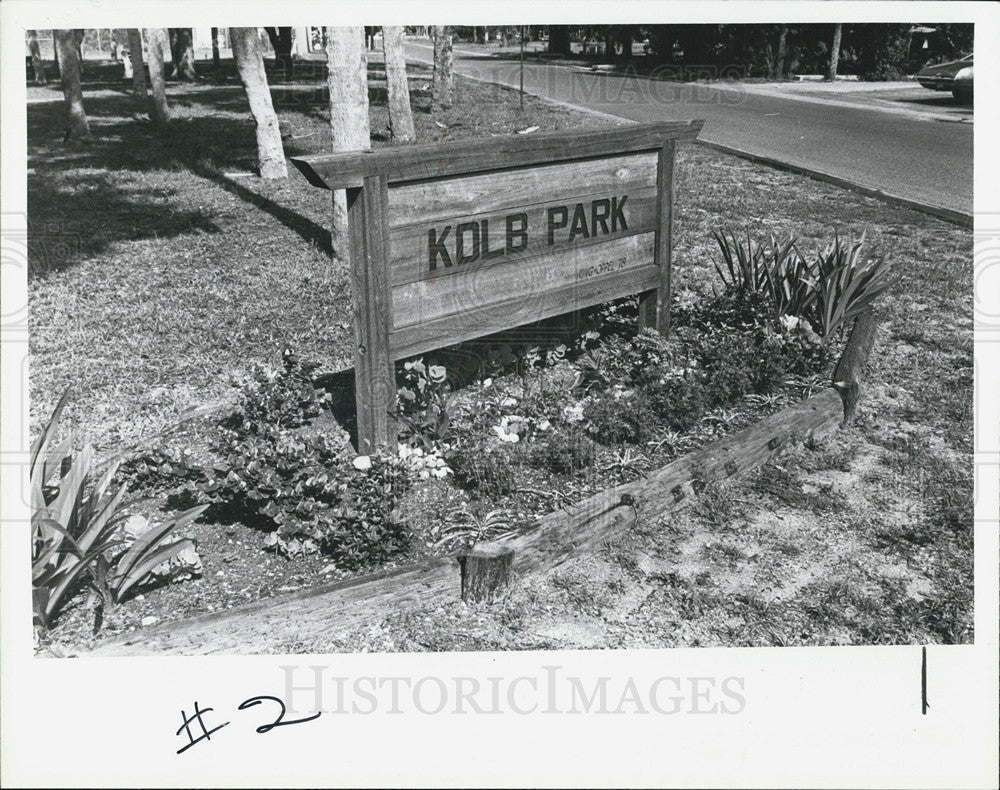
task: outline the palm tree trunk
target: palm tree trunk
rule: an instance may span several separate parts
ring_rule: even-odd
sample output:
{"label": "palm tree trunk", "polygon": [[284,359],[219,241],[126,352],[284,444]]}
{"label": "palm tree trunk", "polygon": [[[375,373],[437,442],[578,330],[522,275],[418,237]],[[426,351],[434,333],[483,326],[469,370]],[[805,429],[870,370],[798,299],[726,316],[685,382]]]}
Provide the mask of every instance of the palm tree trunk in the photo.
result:
{"label": "palm tree trunk", "polygon": [[159,28],[145,29],[147,48],[149,75],[152,98],[152,118],[154,125],[164,126],[169,122],[171,117],[166,95],[164,69],[164,50],[168,45],[168,34],[166,29]]}
{"label": "palm tree trunk", "polygon": [[84,107],[80,74],[80,62],[76,36],[73,30],[60,29],[55,31],[56,45],[59,57],[62,87],[66,104],[67,113],[66,117],[67,125],[64,141],[68,142],[72,139],[88,140],[91,136],[89,124]]}
{"label": "palm tree trunk", "polygon": [[451,107],[453,95],[453,58],[452,35],[446,26],[434,26],[434,69],[432,102],[435,109],[447,109]]}
{"label": "palm tree trunk", "polygon": [[386,26],[382,28],[387,87],[390,134],[394,141],[405,143],[413,142],[416,138],[410,100],[403,43],[403,28],[396,26]]}
{"label": "palm tree trunk", "polygon": [[211,30],[212,49],[213,67],[217,72],[220,67],[220,52],[218,36],[219,27],[212,27]]}
{"label": "palm tree trunk", "polygon": [[287,178],[287,170],[278,120],[274,110],[265,70],[261,44],[257,27],[243,28],[230,28],[230,36],[234,59],[247,94],[251,112],[255,122],[260,176],[265,179]]}
{"label": "palm tree trunk", "polygon": [[185,81],[197,81],[197,73],[195,72],[192,28],[177,28],[172,30],[174,37],[174,44],[171,48],[174,70],[174,76],[178,79]]}
{"label": "palm tree trunk", "polygon": [[129,28],[127,32],[129,51],[129,57],[132,65],[133,83],[133,93],[137,116],[140,116],[146,112],[148,101],[147,83],[143,57],[142,37],[139,29]]}
{"label": "palm tree trunk", "polygon": [[836,79],[841,44],[842,32],[842,24],[835,24],[834,29],[833,38],[831,46],[827,73],[826,78],[829,82]]}
{"label": "palm tree trunk", "polygon": [[[333,152],[370,149],[370,132],[367,78],[367,58],[364,27],[326,27],[327,40],[328,84],[330,99],[330,119],[332,135],[332,148]],[[334,260],[347,262],[349,241],[348,235],[346,191],[333,190],[331,241]]]}
{"label": "palm tree trunk", "polygon": [[788,25],[781,25],[780,28],[773,76],[780,79],[784,77],[785,66],[785,62],[787,51],[787,43]]}

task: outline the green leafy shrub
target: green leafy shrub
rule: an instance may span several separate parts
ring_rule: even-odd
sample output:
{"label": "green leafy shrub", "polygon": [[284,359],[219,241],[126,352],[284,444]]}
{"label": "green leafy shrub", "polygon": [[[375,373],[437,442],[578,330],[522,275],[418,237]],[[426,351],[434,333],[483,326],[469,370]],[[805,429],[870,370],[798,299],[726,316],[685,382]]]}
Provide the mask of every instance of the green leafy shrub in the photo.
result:
{"label": "green leafy shrub", "polygon": [[547,469],[558,474],[572,475],[587,469],[595,462],[595,444],[580,428],[557,432],[532,446],[529,456],[529,463],[534,467]]}
{"label": "green leafy shrub", "polygon": [[461,487],[488,498],[495,499],[509,495],[516,489],[516,480],[514,468],[514,451],[508,445],[492,446],[480,440],[454,449],[448,457],[448,463],[454,474],[455,482]]}
{"label": "green leafy shrub", "polygon": [[334,510],[334,518],[320,540],[322,550],[333,557],[341,567],[353,568],[384,562],[409,548],[412,538],[408,526],[399,519],[396,510],[403,495],[410,485],[408,469],[395,458],[375,455],[369,458],[370,466],[351,476],[341,493],[341,502]]}
{"label": "green leafy shrub", "polygon": [[705,413],[707,406],[707,395],[711,390],[694,377],[668,378],[662,382],[650,384],[639,391],[638,396],[645,408],[670,429],[676,431],[685,431],[694,427]]}
{"label": "green leafy shrub", "polygon": [[271,434],[276,431],[298,428],[328,410],[331,398],[328,392],[316,388],[313,383],[316,364],[302,362],[292,349],[287,348],[282,353],[283,369],[273,370],[263,366],[257,366],[251,375],[243,384],[238,405],[231,415],[223,422],[223,426],[235,435]]}
{"label": "green leafy shrub", "polygon": [[354,568],[381,561],[407,546],[407,530],[393,518],[394,509],[410,483],[409,469],[398,458],[355,457],[347,436],[328,411],[329,394],[312,386],[314,365],[302,363],[292,351],[286,349],[281,370],[257,367],[243,385],[235,411],[220,423],[219,434],[211,448],[216,460],[209,466],[196,465],[182,451],[155,450],[133,460],[127,473],[149,485],[158,485],[158,478],[166,475],[181,494],[209,500],[212,518],[238,521],[270,531],[265,544],[288,556],[324,550],[344,568]]}
{"label": "green leafy shrub", "polygon": [[206,481],[206,474],[202,466],[194,462],[189,453],[176,448],[151,448],[123,460],[119,466],[116,478],[125,484],[133,491],[160,492],[173,490],[187,482],[193,484]]}

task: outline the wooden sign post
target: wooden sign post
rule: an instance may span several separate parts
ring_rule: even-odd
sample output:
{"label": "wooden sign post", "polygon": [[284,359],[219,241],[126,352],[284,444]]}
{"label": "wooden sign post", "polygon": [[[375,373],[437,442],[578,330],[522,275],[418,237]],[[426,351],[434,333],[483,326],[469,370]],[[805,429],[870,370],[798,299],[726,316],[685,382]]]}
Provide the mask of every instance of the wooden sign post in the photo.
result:
{"label": "wooden sign post", "polygon": [[313,186],[347,190],[355,345],[355,370],[359,453],[369,453],[380,445],[395,443],[395,360],[630,295],[640,294],[640,324],[666,333],[669,321],[673,167],[676,142],[696,139],[703,121],[638,125],[602,130],[558,132],[291,158]]}

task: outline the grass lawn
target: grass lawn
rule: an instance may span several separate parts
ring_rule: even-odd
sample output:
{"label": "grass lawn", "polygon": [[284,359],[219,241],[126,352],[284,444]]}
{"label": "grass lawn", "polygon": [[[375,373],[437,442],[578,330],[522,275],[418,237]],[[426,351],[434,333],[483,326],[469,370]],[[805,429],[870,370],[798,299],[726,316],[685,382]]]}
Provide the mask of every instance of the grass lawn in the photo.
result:
{"label": "grass lawn", "polygon": [[[751,477],[705,493],[697,505],[663,523],[638,525],[626,541],[528,582],[495,606],[400,612],[342,644],[322,645],[302,638],[287,649],[446,649],[687,645],[966,642],[972,638],[972,232],[870,198],[690,145],[680,147],[676,172],[675,280],[677,291],[709,292],[714,281],[712,229],[745,226],[810,242],[864,233],[870,250],[891,257],[900,281],[880,305],[884,315],[857,424],[822,444],[796,447]],[[164,136],[131,118],[131,97],[116,84],[86,84],[85,102],[97,140],[86,147],[62,145],[62,97],[54,88],[28,88],[29,278],[32,428],[36,432],[66,386],[74,392],[67,419],[105,457],[155,443],[185,415],[233,403],[236,380],[256,362],[275,362],[286,345],[332,372],[350,366],[349,281],[342,267],[331,263],[328,232],[329,193],[311,187],[294,171],[285,183],[262,183],[254,174],[254,132],[241,86],[230,80],[169,88],[176,119]],[[149,613],[172,617],[227,606],[320,581],[329,569],[319,558],[291,561],[259,551],[261,536],[243,526],[198,525],[204,576],[123,604],[118,628],[133,628]],[[442,117],[430,117],[427,69],[411,66],[411,86],[419,139],[432,141],[508,133],[534,125],[546,130],[606,125],[609,121],[527,99],[522,113],[515,93],[456,78],[456,105]],[[273,88],[288,156],[329,150],[329,135],[323,89],[304,80]],[[388,125],[380,63],[372,63],[370,81],[373,146],[386,145]],[[85,638],[85,618],[68,613],[63,642],[73,644]]]}

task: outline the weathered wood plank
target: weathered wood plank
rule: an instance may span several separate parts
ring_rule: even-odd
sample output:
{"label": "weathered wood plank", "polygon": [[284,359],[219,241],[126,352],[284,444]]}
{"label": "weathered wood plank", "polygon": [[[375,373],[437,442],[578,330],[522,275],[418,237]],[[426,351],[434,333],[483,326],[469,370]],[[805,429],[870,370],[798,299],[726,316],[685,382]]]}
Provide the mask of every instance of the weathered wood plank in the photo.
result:
{"label": "weathered wood plank", "polygon": [[833,384],[840,392],[843,398],[845,422],[850,422],[855,418],[860,395],[861,375],[867,363],[873,347],[875,335],[881,318],[871,308],[856,318],[846,345],[834,373]]}
{"label": "weathered wood plank", "polygon": [[[524,315],[525,322],[538,319],[537,311],[545,312],[549,303],[566,308],[566,312],[576,308],[575,300],[585,293],[592,293],[610,279],[628,282],[628,273],[651,265],[653,260],[654,233],[648,232],[640,236],[627,236],[596,246],[576,246],[536,250],[535,254],[498,259],[499,263],[485,267],[457,267],[458,271],[450,276],[412,282],[392,288],[393,331],[456,314],[463,314],[463,320],[489,321],[488,316],[498,316],[514,327],[518,316]],[[511,304],[517,304],[522,313],[511,314]],[[566,290],[579,291],[578,296]],[[440,345],[448,345],[445,337]]]}
{"label": "weathered wood plank", "polygon": [[618,128],[582,131],[569,135],[562,131],[524,135],[508,135],[487,140],[475,139],[449,143],[445,154],[440,144],[433,144],[291,158],[292,162],[314,186],[331,189],[362,186],[364,177],[379,175],[394,183],[461,175],[486,171],[656,150],[667,140],[695,140],[704,122],[695,120],[629,126]]}
{"label": "weathered wood plank", "polygon": [[[657,200],[655,185],[613,195],[609,192],[577,196],[521,206],[510,215],[511,235],[509,242],[504,211],[441,218],[436,222],[398,227],[390,230],[391,259],[390,274],[393,287],[419,281],[436,281],[490,267],[505,268],[521,264],[527,258],[559,253],[569,245],[593,257],[603,255],[604,249],[594,249],[605,243],[625,237],[654,232],[657,227]],[[581,220],[573,233],[577,205],[582,205]],[[551,210],[552,244],[548,243]],[[430,238],[431,231],[436,244],[432,253]]]}
{"label": "weathered wood plank", "polygon": [[656,230],[656,263],[660,269],[660,282],[657,289],[643,294],[640,298],[640,328],[653,328],[665,337],[668,333],[670,317],[672,262],[673,192],[673,175],[676,143],[672,140],[667,142],[659,152],[657,169],[658,223]]}
{"label": "weathered wood plank", "polygon": [[[684,506],[710,482],[731,478],[759,466],[793,440],[828,435],[841,423],[843,405],[838,392],[831,387],[744,430],[677,459],[646,478],[607,490],[567,509],[545,516],[535,531],[501,545],[514,551],[513,570],[516,577],[553,568],[574,556],[596,548],[640,518],[649,521]],[[89,655],[210,654],[267,653],[301,637],[333,639],[409,606],[460,599],[460,578],[455,559],[440,559],[307,590],[282,598],[253,604],[225,612],[158,626],[101,644]]]}
{"label": "weathered wood plank", "polygon": [[514,550],[514,574],[520,576],[556,565],[577,554],[595,549],[620,529],[632,525],[640,518],[648,522],[684,505],[711,483],[730,479],[761,465],[794,440],[826,436],[841,424],[842,401],[835,389],[829,388],[803,401],[794,404],[746,429],[679,458],[642,479],[606,490],[580,503],[545,517],[537,531],[503,544]]}
{"label": "weathered wood plank", "polygon": [[393,355],[397,359],[502,331],[632,294],[656,286],[659,276],[659,268],[649,264],[568,285],[558,290],[537,294],[536,298],[527,302],[523,299],[495,302],[486,309],[459,313],[392,331],[390,337]]}
{"label": "weathered wood plank", "polygon": [[506,170],[499,172],[392,185],[389,190],[390,228],[432,222],[443,217],[480,214],[486,211],[499,212],[576,195],[597,195],[604,192],[638,191],[644,187],[655,188],[657,181],[657,153],[641,153],[557,164]]}
{"label": "weathered wood plank", "polygon": [[391,297],[388,272],[389,258],[388,228],[385,222],[387,199],[387,184],[383,177],[367,177],[362,188],[348,190],[348,213],[353,310],[355,329],[355,386],[359,453],[368,454],[380,445],[395,444],[396,429],[389,413],[394,404],[396,392],[393,361],[390,349]]}

